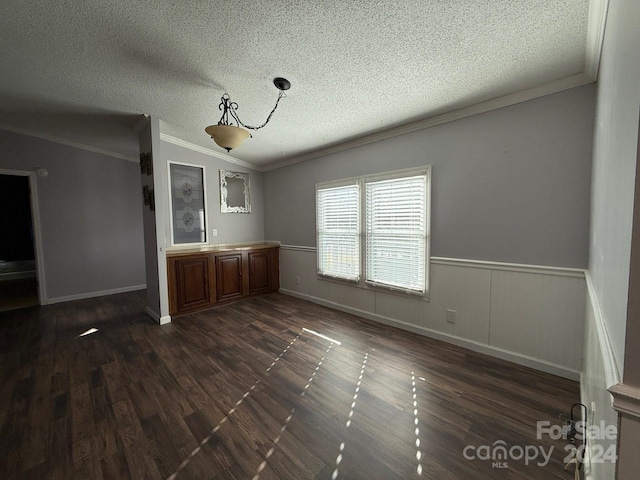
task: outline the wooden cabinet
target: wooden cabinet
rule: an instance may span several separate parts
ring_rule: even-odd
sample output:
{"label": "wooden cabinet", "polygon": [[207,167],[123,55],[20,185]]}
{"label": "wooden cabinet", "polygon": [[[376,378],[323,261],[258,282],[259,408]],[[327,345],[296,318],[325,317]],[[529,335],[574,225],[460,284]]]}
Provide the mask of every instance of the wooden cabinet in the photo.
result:
{"label": "wooden cabinet", "polygon": [[233,248],[200,252],[176,251],[167,254],[167,266],[169,297],[169,307],[171,315],[199,310],[210,307],[220,302],[240,299],[244,296],[266,293],[279,290],[279,247],[271,245],[267,246],[260,245],[253,247]]}
{"label": "wooden cabinet", "polygon": [[194,257],[181,258],[176,261],[174,265],[175,275],[177,290],[177,306],[178,310],[187,310],[207,306],[211,303],[209,279],[209,262],[206,256]]}
{"label": "wooden cabinet", "polygon": [[233,253],[235,254],[216,255],[216,262],[217,288],[217,301],[227,300],[243,296],[243,282],[242,253]]}
{"label": "wooden cabinet", "polygon": [[279,263],[278,249],[272,249],[252,252],[248,252],[249,275],[249,293],[253,295],[278,289],[279,278],[275,278],[279,273],[278,263]]}

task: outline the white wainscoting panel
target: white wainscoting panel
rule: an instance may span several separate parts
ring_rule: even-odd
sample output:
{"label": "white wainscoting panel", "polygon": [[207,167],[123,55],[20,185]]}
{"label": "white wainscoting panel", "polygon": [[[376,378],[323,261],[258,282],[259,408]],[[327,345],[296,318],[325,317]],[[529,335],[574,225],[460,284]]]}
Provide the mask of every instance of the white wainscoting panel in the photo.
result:
{"label": "white wainscoting panel", "polygon": [[[486,269],[461,267],[433,264],[431,268],[430,288],[430,301],[394,294],[376,293],[376,313],[384,316],[463,338],[487,344],[489,335],[490,293],[491,271]],[[446,309],[456,310],[456,324],[446,322]]]}
{"label": "white wainscoting panel", "polygon": [[[316,276],[316,249],[282,245],[280,258],[281,291],[292,295],[424,335],[439,339],[578,381],[580,374],[584,317],[585,287],[584,272],[580,270],[452,259],[432,258],[430,284],[430,302],[416,297],[362,288],[343,282],[327,281]],[[452,324],[446,322],[446,309],[456,310],[456,322]]]}
{"label": "white wainscoting panel", "polygon": [[[585,324],[583,369],[580,381],[581,401],[588,409],[588,424],[593,425],[601,425],[601,421],[606,425],[617,425],[618,416],[612,405],[612,397],[607,389],[619,381],[619,374],[607,335],[606,330],[595,293],[592,288],[588,288],[585,303]],[[615,478],[615,464],[608,462],[591,462],[590,455],[592,445],[588,440],[584,468],[585,478],[594,480]],[[600,439],[596,441],[606,450],[612,445],[616,444],[615,440]],[[591,282],[587,275],[587,284]]]}
{"label": "white wainscoting panel", "polygon": [[492,270],[490,345],[568,367],[577,371],[582,370],[582,353],[585,295],[585,280],[581,278]]}
{"label": "white wainscoting panel", "polygon": [[[364,311],[373,312],[375,308],[375,301],[374,292],[359,288],[351,287],[341,282],[319,279],[317,275],[316,256],[315,250],[311,251],[289,250],[281,247],[280,266],[281,288],[286,290],[298,292],[351,308]],[[299,284],[296,284],[296,277],[299,277]]]}

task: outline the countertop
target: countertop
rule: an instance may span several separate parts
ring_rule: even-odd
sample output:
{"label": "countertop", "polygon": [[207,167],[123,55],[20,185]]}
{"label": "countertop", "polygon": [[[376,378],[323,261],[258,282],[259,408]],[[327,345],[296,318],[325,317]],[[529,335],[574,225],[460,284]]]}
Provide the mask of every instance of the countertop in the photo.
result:
{"label": "countertop", "polygon": [[171,257],[182,256],[201,253],[213,253],[231,251],[241,251],[279,247],[280,247],[280,242],[274,241],[264,241],[262,242],[230,243],[222,244],[213,244],[191,245],[184,246],[176,245],[166,248],[166,256]]}

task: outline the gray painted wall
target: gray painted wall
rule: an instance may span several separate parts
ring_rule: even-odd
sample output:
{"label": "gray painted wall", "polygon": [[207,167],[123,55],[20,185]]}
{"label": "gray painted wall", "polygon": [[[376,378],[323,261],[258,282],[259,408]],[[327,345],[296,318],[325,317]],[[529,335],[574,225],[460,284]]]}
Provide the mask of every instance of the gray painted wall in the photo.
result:
{"label": "gray painted wall", "polygon": [[331,180],[424,165],[433,165],[432,192],[432,256],[583,268],[587,266],[588,250],[591,162],[595,91],[594,85],[588,85],[380,142],[360,147],[265,173],[265,238],[292,245],[315,246],[315,183]]}
{"label": "gray painted wall", "polygon": [[[208,214],[208,243],[212,244],[240,242],[259,241],[264,239],[264,225],[263,174],[193,150],[162,141],[162,159],[166,162],[173,162],[191,164],[205,167],[207,204]],[[250,173],[251,214],[220,213],[219,169]],[[170,245],[171,234],[167,212],[167,218],[166,245]],[[212,229],[218,229],[218,237],[212,237],[211,233]]]}
{"label": "gray painted wall", "polygon": [[[0,168],[20,170],[33,170],[38,167],[45,167],[50,172],[47,177],[37,177],[47,295],[50,298],[61,297],[142,285],[145,281],[140,179],[138,164],[15,133],[0,130]],[[10,234],[10,230],[4,225],[2,234]]]}
{"label": "gray painted wall", "polygon": [[634,190],[640,104],[640,41],[640,2],[625,0],[609,3],[609,8],[599,74],[592,185],[592,205],[589,270],[611,341],[618,368],[622,374],[625,345],[625,338]]}

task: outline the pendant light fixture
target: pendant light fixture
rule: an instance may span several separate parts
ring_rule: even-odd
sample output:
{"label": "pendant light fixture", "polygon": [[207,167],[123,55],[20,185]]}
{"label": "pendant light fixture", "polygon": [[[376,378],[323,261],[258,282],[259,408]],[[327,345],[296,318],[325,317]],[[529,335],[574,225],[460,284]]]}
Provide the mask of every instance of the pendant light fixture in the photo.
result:
{"label": "pendant light fixture", "polygon": [[[280,91],[275,105],[264,123],[258,126],[250,126],[243,123],[239,118],[237,112],[238,104],[232,101],[227,93],[223,94],[219,108],[223,113],[217,125],[208,126],[205,130],[215,142],[215,143],[229,152],[233,149],[238,147],[244,140],[251,136],[248,130],[257,130],[264,127],[270,120],[278,105],[281,98],[287,94],[283,93],[291,87],[290,81],[279,77],[273,80],[274,85]],[[237,126],[229,119],[229,115],[235,120]]]}

